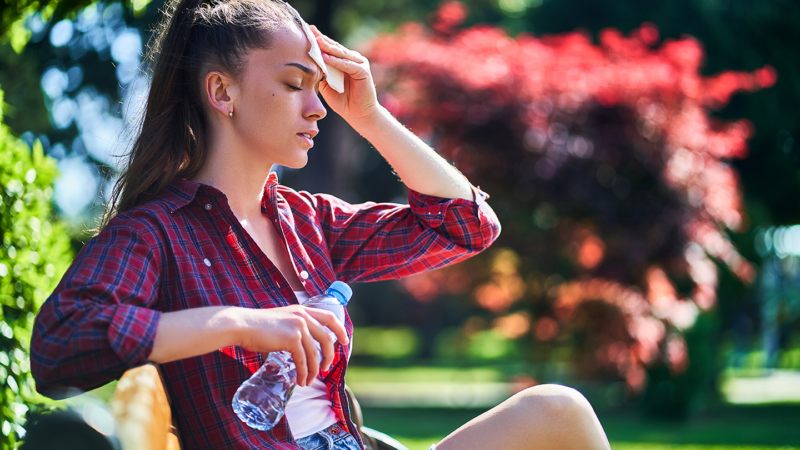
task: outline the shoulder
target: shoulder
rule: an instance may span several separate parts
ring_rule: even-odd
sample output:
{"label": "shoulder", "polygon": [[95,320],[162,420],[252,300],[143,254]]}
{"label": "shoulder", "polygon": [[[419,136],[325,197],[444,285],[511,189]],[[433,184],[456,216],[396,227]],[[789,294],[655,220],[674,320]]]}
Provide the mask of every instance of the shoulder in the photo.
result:
{"label": "shoulder", "polygon": [[111,220],[101,232],[112,231],[118,232],[124,230],[143,236],[157,235],[164,225],[170,221],[169,213],[166,209],[158,207],[160,205],[149,203],[119,214]]}
{"label": "shoulder", "polygon": [[174,182],[157,196],[147,202],[132,209],[121,212],[111,219],[107,225],[103,228],[98,236],[127,236],[154,244],[165,239],[170,234],[167,230],[176,228],[176,216],[185,214],[186,210],[185,206],[194,199],[195,192],[188,192]]}
{"label": "shoulder", "polygon": [[146,204],[132,210],[126,211],[117,215],[108,222],[99,233],[86,243],[84,250],[98,247],[103,248],[116,247],[120,248],[145,247],[155,250],[161,247],[165,239],[163,215]]}
{"label": "shoulder", "polygon": [[277,192],[287,203],[293,210],[308,212],[315,211],[319,204],[320,194],[312,194],[306,191],[297,191],[287,186],[281,185],[277,185]]}
{"label": "shoulder", "polygon": [[[291,188],[279,184],[278,189],[278,193],[284,198],[291,208],[297,212],[301,211],[318,214],[341,210],[349,211],[359,209],[367,209],[375,207],[376,203],[372,202],[367,202],[356,204],[350,203],[334,195],[325,193],[310,193],[306,191],[297,191]],[[402,206],[403,205],[391,204],[385,204],[392,207]]]}
{"label": "shoulder", "polygon": [[195,199],[200,184],[179,178],[175,178],[168,186],[152,199],[134,208],[120,213],[109,222],[106,228],[124,228],[138,233],[151,234],[161,230],[175,222],[175,217],[186,213],[188,208],[184,208]]}

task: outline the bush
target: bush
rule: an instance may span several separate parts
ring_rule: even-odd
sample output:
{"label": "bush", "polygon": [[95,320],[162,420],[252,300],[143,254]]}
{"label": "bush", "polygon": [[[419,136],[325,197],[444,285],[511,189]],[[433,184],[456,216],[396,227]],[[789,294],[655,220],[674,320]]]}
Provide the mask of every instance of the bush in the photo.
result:
{"label": "bush", "polygon": [[626,37],[613,28],[601,31],[598,45],[581,32],[539,37],[524,34],[511,38],[500,28],[482,25],[463,30],[456,28],[466,13],[458,2],[445,2],[429,28],[414,22],[373,40],[369,53],[384,105],[416,132],[428,137],[440,152],[494,196],[490,202],[504,226],[496,248],[457,266],[408,278],[402,282],[412,296],[423,302],[448,294],[473,296],[481,321],[469,320],[461,326],[465,334],[474,333],[475,322],[528,345],[530,357],[537,362],[552,361],[556,353],[570,355],[576,375],[597,381],[617,376],[626,382],[630,395],[644,392],[650,373],[677,381],[696,376],[688,365],[702,366],[703,361],[692,361],[686,337],[701,315],[715,313],[721,266],[747,285],[756,273],[730,240],[728,233],[746,230],[749,225],[743,206],[740,179],[728,160],[746,157],[752,126],[746,119],[727,123],[713,118],[710,112],[727,104],[734,93],[754,91],[774,85],[777,75],[769,65],[752,73],[728,71],[714,76],[702,76],[703,46],[691,37],[661,42],[655,25],[646,23]]}
{"label": "bush", "polygon": [[70,241],[65,228],[55,219],[52,207],[53,182],[57,174],[56,161],[44,155],[41,144],[37,141],[32,150],[21,140],[13,136],[7,127],[0,122],[0,232],[3,236],[0,254],[0,378],[0,407],[2,411],[0,443],[4,449],[11,447],[25,435],[25,416],[30,406],[36,402],[34,383],[30,373],[29,351],[31,334],[35,315],[72,260]]}

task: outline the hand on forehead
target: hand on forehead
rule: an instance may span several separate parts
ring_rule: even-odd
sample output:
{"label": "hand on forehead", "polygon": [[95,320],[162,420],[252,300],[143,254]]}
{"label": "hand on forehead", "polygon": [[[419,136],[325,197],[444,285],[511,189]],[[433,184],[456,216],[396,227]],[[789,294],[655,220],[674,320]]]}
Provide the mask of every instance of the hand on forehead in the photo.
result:
{"label": "hand on forehead", "polygon": [[321,50],[314,34],[307,23],[301,19],[302,25],[302,29],[306,37],[311,44],[309,55],[320,68],[325,75],[328,85],[336,91],[340,93],[344,93],[344,86],[343,73],[337,69],[326,65],[323,59]]}

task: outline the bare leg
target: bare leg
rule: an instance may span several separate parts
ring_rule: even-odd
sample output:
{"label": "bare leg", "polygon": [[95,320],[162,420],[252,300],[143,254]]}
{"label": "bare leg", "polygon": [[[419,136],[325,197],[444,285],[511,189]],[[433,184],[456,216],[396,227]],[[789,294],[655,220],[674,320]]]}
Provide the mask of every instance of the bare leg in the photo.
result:
{"label": "bare leg", "polygon": [[492,409],[482,414],[464,425],[443,439],[437,446],[437,450],[568,450],[572,449],[589,450],[610,450],[610,445],[600,423],[588,401],[577,390],[557,385],[541,385],[524,390]]}

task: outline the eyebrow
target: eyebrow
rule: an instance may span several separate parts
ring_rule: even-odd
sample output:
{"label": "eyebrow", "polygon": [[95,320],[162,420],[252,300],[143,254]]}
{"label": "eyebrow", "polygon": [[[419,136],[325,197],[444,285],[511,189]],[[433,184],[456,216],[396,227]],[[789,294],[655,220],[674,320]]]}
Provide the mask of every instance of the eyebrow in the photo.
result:
{"label": "eyebrow", "polygon": [[295,67],[301,70],[306,74],[310,76],[313,76],[319,73],[323,74],[319,81],[321,81],[325,79],[325,75],[320,71],[314,70],[302,64],[294,62],[290,63],[287,63],[286,66],[290,66]]}

